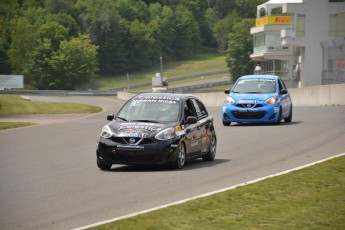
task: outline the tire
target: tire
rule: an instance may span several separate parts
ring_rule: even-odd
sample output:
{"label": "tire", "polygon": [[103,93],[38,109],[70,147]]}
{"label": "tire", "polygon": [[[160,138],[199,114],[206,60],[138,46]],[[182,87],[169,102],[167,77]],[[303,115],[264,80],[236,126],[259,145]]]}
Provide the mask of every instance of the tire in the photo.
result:
{"label": "tire", "polygon": [[201,158],[205,161],[210,161],[214,160],[214,159],[216,155],[216,151],[217,141],[215,136],[212,136],[211,138],[211,142],[210,144],[208,153],[204,156]]}
{"label": "tire", "polygon": [[284,121],[288,123],[290,123],[292,120],[292,106],[290,106],[290,112],[288,117],[283,119],[285,120]]}
{"label": "tire", "polygon": [[223,119],[223,125],[226,126],[230,126],[231,124],[231,122],[225,122]]}
{"label": "tire", "polygon": [[176,156],[175,160],[172,164],[174,168],[178,169],[182,169],[184,167],[186,160],[186,154],[185,147],[183,143],[180,143],[178,147],[176,152]]}
{"label": "tire", "polygon": [[280,106],[277,122],[276,120],[276,125],[280,125],[281,124],[282,116],[282,109]]}
{"label": "tire", "polygon": [[97,160],[97,166],[102,170],[110,170],[110,169],[112,166],[112,164],[105,164],[99,163]]}

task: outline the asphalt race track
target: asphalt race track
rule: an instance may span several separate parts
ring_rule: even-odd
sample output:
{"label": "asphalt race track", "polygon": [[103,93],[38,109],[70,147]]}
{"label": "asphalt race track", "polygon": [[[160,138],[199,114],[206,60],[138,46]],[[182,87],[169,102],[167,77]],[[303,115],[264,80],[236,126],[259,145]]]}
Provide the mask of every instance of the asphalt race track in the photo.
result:
{"label": "asphalt race track", "polygon": [[220,114],[222,105],[207,108],[215,120],[218,143],[216,159],[212,162],[194,161],[185,165],[182,170],[173,170],[160,167],[139,167],[116,165],[108,172],[101,171],[96,167],[95,156],[96,140],[103,126],[107,123],[106,118],[107,114],[116,112],[123,102],[112,99],[99,97],[31,97],[31,99],[49,101],[69,101],[101,105],[105,110],[100,113],[62,122],[9,130],[0,131],[0,229],[71,229],[129,214],[227,187],[333,156],[345,152],[345,106],[325,107],[294,107],[293,121],[289,124],[282,122],[281,126],[271,125],[257,125],[235,124],[225,128],[222,124]]}

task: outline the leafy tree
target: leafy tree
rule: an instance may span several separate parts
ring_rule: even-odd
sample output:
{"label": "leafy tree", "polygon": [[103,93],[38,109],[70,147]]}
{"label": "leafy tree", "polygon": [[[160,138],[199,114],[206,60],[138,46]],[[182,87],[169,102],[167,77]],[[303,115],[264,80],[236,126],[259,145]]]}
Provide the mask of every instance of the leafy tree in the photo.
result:
{"label": "leafy tree", "polygon": [[156,58],[162,56],[163,56],[165,60],[175,59],[174,52],[172,49],[172,45],[175,38],[175,30],[173,10],[167,6],[163,6],[158,3],[150,4],[149,8],[151,19],[148,25],[151,31],[151,33],[156,42],[153,45],[155,50],[154,53],[153,62],[155,62]]}
{"label": "leafy tree", "polygon": [[70,41],[64,40],[60,44],[59,49],[55,51],[50,39],[44,39],[42,45],[38,46],[33,53],[33,57],[27,67],[25,73],[26,75],[30,76],[33,81],[32,84],[38,89],[75,89],[80,85],[89,81],[94,75],[97,70],[97,61],[96,57],[97,53],[97,47],[91,44],[91,43],[87,35],[82,35],[79,37],[70,39]]}
{"label": "leafy tree", "polygon": [[71,16],[64,13],[59,13],[57,14],[48,14],[46,18],[47,21],[50,22],[55,22],[61,25],[67,29],[68,33],[68,37],[76,37],[78,36],[80,32],[80,28],[75,19]]}
{"label": "leafy tree", "polygon": [[63,13],[67,15],[74,15],[75,13],[75,6],[76,0],[43,0],[45,8],[47,11],[53,14],[56,14]]}
{"label": "leafy tree", "polygon": [[89,37],[85,35],[79,36],[81,37],[73,38],[69,41],[65,40],[61,42],[59,51],[54,53],[54,54],[49,61],[49,64],[52,70],[53,76],[53,81],[49,83],[49,88],[54,89],[77,89],[81,85],[90,81],[91,78],[94,77],[95,73],[97,70],[97,47],[91,44]]}
{"label": "leafy tree", "polygon": [[130,52],[130,57],[129,57],[134,68],[136,67],[139,68],[143,68],[147,67],[152,66],[153,53],[153,49],[152,49],[154,42],[155,44],[155,40],[152,36],[150,28],[144,23],[139,21],[140,20],[134,20],[130,25],[130,33],[132,48]]}
{"label": "leafy tree", "polygon": [[250,58],[250,54],[252,53],[253,47],[253,40],[250,34],[250,28],[254,26],[254,19],[242,19],[240,22],[234,25],[233,30],[234,32],[229,34],[229,41],[226,60],[231,76],[232,74],[233,81],[236,81],[239,77],[243,75],[252,73],[254,66],[253,62]]}
{"label": "leafy tree", "polygon": [[68,38],[68,30],[64,27],[55,22],[47,22],[47,23],[42,25],[39,29],[39,33],[42,40],[42,41],[45,39],[49,39],[54,50],[56,50],[59,48],[60,42]]}
{"label": "leafy tree", "polygon": [[192,12],[182,5],[178,5],[175,10],[175,39],[173,43],[173,50],[175,51],[175,55],[178,59],[187,57],[198,51],[201,45],[200,32],[197,21],[196,21]]}
{"label": "leafy tree", "polygon": [[37,30],[38,30],[37,26],[33,25],[29,21],[26,17],[18,17],[12,21],[11,45],[8,51],[8,54],[12,69],[12,73],[18,74],[22,73],[27,63],[31,58],[32,53],[35,48],[38,44],[38,36]]}
{"label": "leafy tree", "polygon": [[32,57],[26,67],[24,71],[25,79],[30,78],[30,84],[38,89],[50,89],[50,83],[54,82],[54,77],[52,69],[49,63],[49,61],[52,56],[54,51],[52,47],[50,39],[44,39],[42,43],[33,51]]}
{"label": "leafy tree", "polygon": [[228,43],[228,34],[231,32],[234,25],[236,23],[240,20],[239,16],[235,13],[237,12],[232,12],[232,13],[225,17],[225,18],[218,20],[215,24],[213,28],[213,33],[216,40],[218,44],[218,48],[219,52],[223,54],[226,51]]}

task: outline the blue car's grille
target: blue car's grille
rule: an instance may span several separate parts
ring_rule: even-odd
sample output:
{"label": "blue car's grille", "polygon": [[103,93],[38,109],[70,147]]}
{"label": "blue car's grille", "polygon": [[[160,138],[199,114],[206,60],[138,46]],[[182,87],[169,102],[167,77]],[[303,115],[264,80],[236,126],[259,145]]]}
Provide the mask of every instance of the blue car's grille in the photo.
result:
{"label": "blue car's grille", "polygon": [[237,119],[261,119],[266,115],[266,111],[250,112],[234,111],[233,110],[232,115]]}

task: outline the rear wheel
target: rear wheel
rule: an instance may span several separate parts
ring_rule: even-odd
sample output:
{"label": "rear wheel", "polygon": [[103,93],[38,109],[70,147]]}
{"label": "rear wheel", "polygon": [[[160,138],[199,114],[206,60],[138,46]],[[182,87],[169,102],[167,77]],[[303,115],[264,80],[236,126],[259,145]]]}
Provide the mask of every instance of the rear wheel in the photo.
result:
{"label": "rear wheel", "polygon": [[105,164],[99,163],[97,160],[97,166],[102,170],[109,170],[112,166],[112,164]]}
{"label": "rear wheel", "polygon": [[290,106],[290,112],[288,117],[283,119],[285,120],[283,121],[287,122],[291,122],[292,120],[292,106]]}
{"label": "rear wheel", "polygon": [[176,152],[176,158],[174,162],[173,163],[173,167],[179,169],[183,168],[184,165],[186,160],[186,156],[185,147],[183,143],[180,143]]}
{"label": "rear wheel", "polygon": [[210,161],[214,160],[214,159],[216,155],[216,147],[217,143],[216,138],[215,136],[212,136],[211,141],[209,148],[209,149],[208,153],[204,156],[201,158],[205,161]]}

